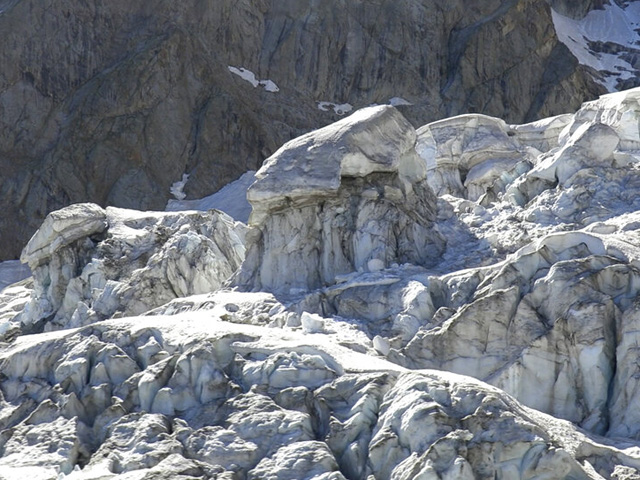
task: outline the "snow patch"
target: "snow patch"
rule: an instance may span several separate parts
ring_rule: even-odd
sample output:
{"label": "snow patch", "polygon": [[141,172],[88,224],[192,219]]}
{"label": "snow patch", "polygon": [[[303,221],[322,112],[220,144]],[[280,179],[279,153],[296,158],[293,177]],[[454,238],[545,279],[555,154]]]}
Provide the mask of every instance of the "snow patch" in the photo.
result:
{"label": "snow patch", "polygon": [[[626,49],[637,49],[639,37],[637,31],[640,26],[640,2],[631,2],[623,8],[612,2],[602,10],[592,10],[583,19],[577,20],[564,16],[552,9],[552,17],[556,32],[560,41],[565,44],[581,64],[591,67],[603,74],[603,78],[595,78],[611,92],[616,91],[617,81],[637,77],[639,73],[629,62],[624,60],[623,55]],[[622,47],[622,52],[613,54],[589,49],[589,42],[613,43]]]}
{"label": "snow patch", "polygon": [[279,91],[279,87],[271,80],[262,80],[258,83],[263,86],[266,91],[270,92],[274,92],[274,93]]}
{"label": "snow patch", "polygon": [[170,193],[178,200],[183,200],[187,197],[183,190],[189,178],[189,174],[183,174],[181,180],[173,183],[170,189]]}
{"label": "snow patch", "polygon": [[323,102],[317,102],[318,109],[324,111],[328,111],[332,108],[337,115],[343,115],[350,112],[354,107],[348,103],[338,104],[330,102]]}
{"label": "snow patch", "polygon": [[279,91],[279,88],[276,83],[269,79],[263,80],[258,80],[255,74],[251,71],[243,67],[238,68],[233,66],[228,66],[228,70],[232,73],[240,77],[251,84],[255,88],[261,85],[266,91],[274,93]]}
{"label": "snow patch", "polygon": [[249,70],[243,68],[239,68],[231,66],[228,66],[229,71],[234,74],[241,77],[241,78],[250,83],[251,83],[254,88],[258,86],[260,82],[256,78],[255,74]]}
{"label": "snow patch", "polygon": [[206,211],[212,209],[220,210],[226,213],[238,221],[247,223],[251,211],[251,207],[246,197],[246,193],[249,186],[255,181],[255,171],[248,171],[236,180],[228,184],[218,191],[201,199],[189,200],[180,199],[176,200],[170,199],[166,207],[166,211],[176,211],[191,210]]}

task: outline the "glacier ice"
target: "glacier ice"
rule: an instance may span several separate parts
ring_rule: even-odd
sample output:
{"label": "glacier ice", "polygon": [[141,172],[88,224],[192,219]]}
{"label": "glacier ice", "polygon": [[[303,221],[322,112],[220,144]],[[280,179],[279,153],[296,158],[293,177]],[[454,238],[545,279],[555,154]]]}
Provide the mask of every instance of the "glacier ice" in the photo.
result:
{"label": "glacier ice", "polygon": [[[139,479],[169,478],[270,479],[640,479],[639,351],[640,318],[640,88],[601,97],[574,113],[517,126],[483,115],[466,115],[435,122],[415,131],[396,109],[384,105],[361,110],[337,123],[287,143],[266,162],[247,194],[253,210],[247,226],[218,211],[140,212],[81,203],[50,214],[23,252],[33,276],[0,290],[0,478]],[[174,208],[195,206],[187,200]]]}
{"label": "glacier ice", "polygon": [[395,262],[425,264],[434,263],[445,243],[434,224],[436,199],[426,182],[426,168],[414,150],[416,136],[413,128],[396,109],[390,106],[364,108],[341,121],[288,142],[272,156],[256,174],[256,182],[247,190],[247,197],[253,208],[247,235],[247,257],[235,283],[248,289],[262,289],[287,292],[333,284],[337,275],[373,267],[376,271]]}

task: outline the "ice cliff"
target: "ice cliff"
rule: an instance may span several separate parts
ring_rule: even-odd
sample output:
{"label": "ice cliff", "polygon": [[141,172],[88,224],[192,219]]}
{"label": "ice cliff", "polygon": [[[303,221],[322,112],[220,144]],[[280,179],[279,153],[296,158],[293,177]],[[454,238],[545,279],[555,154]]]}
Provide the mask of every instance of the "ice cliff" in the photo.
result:
{"label": "ice cliff", "polygon": [[248,260],[244,263],[238,282],[252,288],[274,290],[306,289],[335,283],[335,276],[363,270],[376,271],[395,263],[434,264],[444,248],[444,240],[435,229],[436,197],[428,186],[426,165],[414,150],[416,131],[393,106],[380,106],[364,109],[337,123],[298,138],[286,144],[266,161],[247,193],[247,197],[253,208],[250,221],[253,227],[248,245]]}
{"label": "ice cliff", "polygon": [[219,211],[142,212],[80,203],[51,213],[21,253],[34,275],[0,290],[0,479],[318,479],[640,479],[640,301],[640,88],[603,96],[582,106],[579,111],[517,126],[485,115],[465,115],[434,122],[415,130],[393,106],[362,108],[338,122],[288,142],[264,163],[246,194],[253,210],[246,225]]}

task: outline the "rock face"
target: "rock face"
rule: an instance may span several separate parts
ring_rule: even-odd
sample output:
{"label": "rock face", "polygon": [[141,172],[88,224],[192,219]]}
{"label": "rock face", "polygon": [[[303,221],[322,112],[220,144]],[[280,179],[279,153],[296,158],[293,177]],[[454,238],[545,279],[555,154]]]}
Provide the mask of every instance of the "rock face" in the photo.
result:
{"label": "rock face", "polygon": [[237,282],[250,289],[286,291],[314,288],[335,283],[337,276],[360,270],[378,271],[394,263],[434,264],[444,249],[444,240],[434,226],[436,215],[436,198],[426,182],[426,166],[414,149],[416,138],[415,130],[393,106],[380,106],[363,109],[343,120],[289,142],[275,153],[256,174],[256,182],[248,189],[247,198],[253,207],[247,257]]}
{"label": "rock face", "polygon": [[191,173],[184,192],[191,198],[208,195],[246,171],[255,169],[285,141],[338,119],[338,114],[375,103],[396,103],[415,125],[460,113],[481,112],[517,123],[568,111],[603,91],[556,36],[548,4],[529,0],[486,1],[469,8],[468,2],[444,0],[357,2],[305,2],[273,0],[217,0],[174,2],[125,2],[120,0],[87,4],[76,0],[63,0],[51,8],[32,0],[11,0],[0,6],[0,28],[4,40],[0,46],[0,166],[3,180],[0,187],[0,260],[17,258],[22,247],[48,213],[72,203],[85,202],[139,209],[162,209],[168,199],[171,185]]}
{"label": "rock face", "polygon": [[9,480],[29,478],[110,479],[200,478],[297,479],[634,479],[640,477],[640,441],[638,347],[640,327],[640,88],[606,96],[585,104],[577,113],[516,126],[484,115],[466,115],[425,125],[416,133],[395,107],[373,107],[284,145],[259,171],[248,195],[254,207],[249,228],[218,211],[151,213],[81,203],[51,214],[23,251],[34,276],[0,291],[0,478]]}

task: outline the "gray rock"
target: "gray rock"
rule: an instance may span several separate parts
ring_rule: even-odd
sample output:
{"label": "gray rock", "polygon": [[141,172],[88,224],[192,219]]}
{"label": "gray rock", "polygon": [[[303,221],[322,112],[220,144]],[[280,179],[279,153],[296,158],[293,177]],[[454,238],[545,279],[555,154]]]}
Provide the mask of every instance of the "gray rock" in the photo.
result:
{"label": "gray rock", "polygon": [[611,4],[610,0],[589,0],[582,2],[573,2],[565,0],[550,0],[551,7],[560,14],[576,19],[581,19],[590,11],[594,9],[602,9],[604,5]]}

